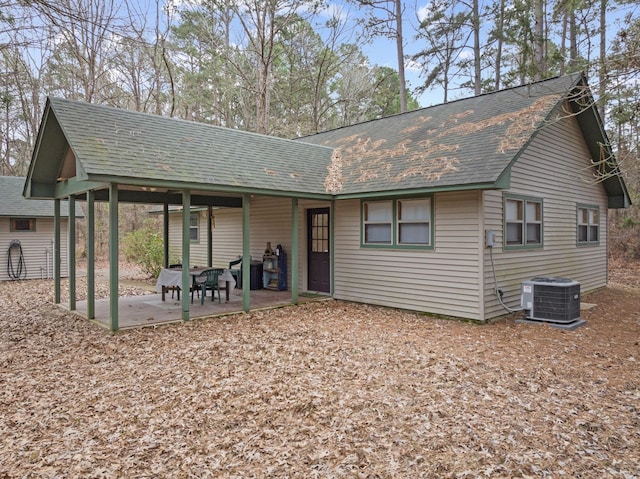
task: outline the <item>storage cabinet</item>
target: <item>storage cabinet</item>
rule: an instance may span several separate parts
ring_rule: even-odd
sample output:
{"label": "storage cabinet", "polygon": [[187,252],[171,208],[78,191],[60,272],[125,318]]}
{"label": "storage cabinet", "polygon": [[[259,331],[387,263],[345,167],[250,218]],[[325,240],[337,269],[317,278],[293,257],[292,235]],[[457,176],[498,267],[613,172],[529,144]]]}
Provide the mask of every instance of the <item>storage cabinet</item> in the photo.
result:
{"label": "storage cabinet", "polygon": [[282,291],[287,290],[287,261],[286,254],[281,245],[277,245],[275,253],[271,254],[267,253],[263,256],[263,287],[266,289],[277,290]]}

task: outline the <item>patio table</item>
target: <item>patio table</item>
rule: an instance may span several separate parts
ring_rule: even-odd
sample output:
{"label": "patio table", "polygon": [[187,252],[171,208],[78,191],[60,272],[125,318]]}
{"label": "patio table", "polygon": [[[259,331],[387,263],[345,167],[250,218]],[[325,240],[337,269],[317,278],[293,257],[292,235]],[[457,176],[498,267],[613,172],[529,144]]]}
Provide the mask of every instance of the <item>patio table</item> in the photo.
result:
{"label": "patio table", "polygon": [[[176,287],[180,288],[182,285],[182,269],[163,269],[160,272],[156,284],[156,291],[162,294],[162,301],[164,301],[167,288],[172,287]],[[206,270],[213,269],[217,269],[224,272],[219,277],[219,286],[225,289],[225,296],[226,302],[229,302],[229,292],[234,288],[236,283],[234,278],[229,269],[215,268],[190,268],[189,273],[192,279],[192,285],[194,282],[196,277]]]}

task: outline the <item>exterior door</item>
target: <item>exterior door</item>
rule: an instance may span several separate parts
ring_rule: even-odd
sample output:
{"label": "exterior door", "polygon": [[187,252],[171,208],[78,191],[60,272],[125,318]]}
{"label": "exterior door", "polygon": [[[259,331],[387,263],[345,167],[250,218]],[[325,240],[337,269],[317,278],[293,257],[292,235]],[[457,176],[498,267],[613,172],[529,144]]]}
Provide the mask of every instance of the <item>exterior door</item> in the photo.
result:
{"label": "exterior door", "polygon": [[330,293],[330,251],[329,208],[307,209],[308,279],[308,290]]}

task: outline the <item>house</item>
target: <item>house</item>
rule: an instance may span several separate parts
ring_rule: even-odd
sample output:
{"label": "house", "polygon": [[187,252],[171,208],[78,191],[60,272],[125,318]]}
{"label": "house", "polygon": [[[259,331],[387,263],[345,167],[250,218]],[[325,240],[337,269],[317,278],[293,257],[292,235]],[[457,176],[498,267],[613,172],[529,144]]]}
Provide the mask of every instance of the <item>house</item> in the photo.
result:
{"label": "house", "polygon": [[[35,279],[54,278],[54,200],[26,200],[22,194],[25,181],[25,177],[0,176],[0,244],[2,248],[2,267],[0,271],[0,281],[19,279]],[[60,252],[61,258],[60,275],[65,278],[68,274],[67,256],[68,222],[69,213],[67,202],[62,202],[60,206],[61,226],[61,237]]]}
{"label": "house", "polygon": [[[568,277],[580,282],[584,292],[607,285],[607,209],[629,207],[630,201],[584,76],[575,74],[439,105],[293,140],[289,140],[54,98],[48,100],[25,188],[26,197],[108,200],[115,213],[120,200],[163,204],[165,244],[177,244],[184,264],[206,251],[206,263],[223,265],[239,256],[260,258],[267,242],[282,245],[288,254],[288,283],[294,304],[300,291],[323,292],[336,298],[484,321],[505,313],[497,290],[508,307],[518,306],[521,282],[539,275]],[[197,216],[198,238],[194,241],[192,215],[177,215],[176,236],[171,235],[169,205],[180,205],[183,212],[202,207]],[[110,248],[117,248],[117,217],[111,219]],[[117,288],[113,290],[112,329],[117,329]],[[244,288],[243,308],[250,310],[249,292]],[[183,319],[189,318],[189,302],[183,299]],[[246,282],[250,273],[247,265],[242,273]]]}

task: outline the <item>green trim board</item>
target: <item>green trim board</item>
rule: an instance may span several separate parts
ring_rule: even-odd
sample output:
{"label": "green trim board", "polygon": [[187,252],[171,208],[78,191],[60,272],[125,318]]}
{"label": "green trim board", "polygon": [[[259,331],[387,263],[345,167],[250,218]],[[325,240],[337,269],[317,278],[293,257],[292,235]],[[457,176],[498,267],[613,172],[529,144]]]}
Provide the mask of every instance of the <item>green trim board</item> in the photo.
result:
{"label": "green trim board", "polygon": [[[251,203],[251,198],[249,194],[244,194],[242,200],[243,200],[242,215],[242,258],[251,258],[250,239],[251,223],[250,219]],[[249,312],[250,308],[250,287],[246,286],[251,284],[250,277],[250,261],[243,260],[242,263],[242,273],[243,295],[243,311]]]}
{"label": "green trim board", "polygon": [[54,265],[53,267],[54,281],[54,298],[55,304],[60,304],[61,300],[61,221],[61,200],[55,198],[54,203],[54,257],[53,261]]}
{"label": "green trim board", "polygon": [[87,319],[95,319],[95,216],[95,201],[93,192],[89,191],[86,196],[87,220],[86,228],[87,230],[87,280]]}
{"label": "green trim board", "polygon": [[119,230],[118,213],[119,209],[118,184],[111,184],[109,190],[110,195],[109,202],[109,284],[109,302],[110,332],[116,332],[119,328],[119,264],[118,260],[119,256]]}
{"label": "green trim board", "polygon": [[[68,222],[68,265],[69,287],[69,308],[72,312],[76,310],[76,227],[75,220],[71,219]],[[70,218],[75,218],[75,213],[76,202],[74,196],[70,196],[68,200],[69,212]]]}
{"label": "green trim board", "polygon": [[294,197],[291,201],[291,233],[292,231],[291,245],[291,300],[293,304],[297,304],[299,295],[298,280],[299,282],[299,238],[298,199]]}
{"label": "green trim board", "polygon": [[354,194],[341,194],[335,195],[334,200],[366,199],[399,198],[433,194],[435,193],[461,191],[476,190],[485,190],[504,189],[509,187],[508,178],[507,174],[507,180],[501,179],[498,182],[477,184],[457,185],[438,187],[429,187],[409,189],[397,189],[386,191],[376,191]]}
{"label": "green trim board", "polygon": [[[191,280],[188,267],[182,267],[182,298],[181,302],[182,310],[182,319],[187,322],[190,318],[190,296],[189,292],[191,284]],[[190,230],[191,224],[190,219],[191,215],[182,214],[182,259],[181,263],[184,265],[190,265]],[[184,211],[190,211],[191,201],[190,190],[183,190],[182,195],[183,200],[182,203]]]}

